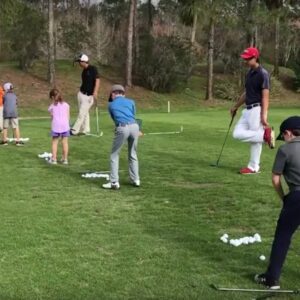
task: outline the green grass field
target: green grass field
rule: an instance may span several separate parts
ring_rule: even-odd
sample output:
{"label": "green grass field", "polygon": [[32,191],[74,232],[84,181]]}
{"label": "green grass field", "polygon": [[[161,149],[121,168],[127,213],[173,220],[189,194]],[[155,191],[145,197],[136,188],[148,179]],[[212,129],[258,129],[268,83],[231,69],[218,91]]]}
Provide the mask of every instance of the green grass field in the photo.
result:
{"label": "green grass field", "polygon": [[[81,178],[81,174],[90,171],[107,171],[109,167],[109,155],[113,134],[113,126],[108,114],[101,114],[101,128],[104,132],[103,138],[85,137],[74,137],[70,139],[70,166],[50,166],[36,155],[50,150],[50,120],[21,120],[22,137],[30,137],[30,142],[22,149],[11,145],[0,149],[1,182],[0,271],[0,299],[14,300],[37,299],[222,299],[253,299],[257,294],[224,293],[213,290],[209,284],[236,287],[258,288],[252,281],[254,273],[264,271],[268,262],[258,260],[261,253],[268,257],[278,215],[281,205],[272,188],[270,178],[272,164],[276,152],[265,147],[262,156],[262,173],[256,176],[242,177],[236,173],[248,160],[248,145],[235,141],[230,137],[225,149],[220,168],[213,168],[208,165],[216,160],[230,121],[229,114],[223,109],[202,109],[196,111],[172,113],[146,113],[138,115],[143,119],[145,132],[162,131],[175,131],[184,126],[184,134],[176,135],[146,136],[140,139],[139,153],[142,187],[138,189],[129,186],[125,148],[122,153],[120,165],[121,191],[106,191],[100,188],[104,180]],[[300,236],[296,234],[285,265],[281,281],[282,288],[300,288]],[[219,239],[224,232],[235,238],[251,235],[257,232],[261,234],[263,243],[246,246],[234,247],[222,243]],[[270,120],[276,129],[285,117],[300,113],[294,109],[271,109]],[[293,299],[289,296],[276,299]],[[95,129],[95,119],[91,120]]]}

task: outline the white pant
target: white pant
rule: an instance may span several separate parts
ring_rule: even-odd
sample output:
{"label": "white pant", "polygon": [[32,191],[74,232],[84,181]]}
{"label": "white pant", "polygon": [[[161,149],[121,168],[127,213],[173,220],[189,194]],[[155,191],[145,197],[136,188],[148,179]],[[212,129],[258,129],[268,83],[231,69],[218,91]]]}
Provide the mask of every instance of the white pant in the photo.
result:
{"label": "white pant", "polygon": [[261,107],[257,106],[249,110],[245,109],[243,110],[242,115],[235,127],[233,133],[233,137],[244,142],[248,142],[251,144],[250,149],[250,160],[247,167],[254,171],[258,172],[260,168],[260,158],[262,150],[262,145],[264,141],[264,130],[263,126],[261,122]]}
{"label": "white pant", "polygon": [[78,99],[79,113],[76,121],[72,128],[72,130],[74,134],[78,134],[79,132],[88,133],[90,132],[90,125],[89,110],[93,104],[94,103],[94,99],[93,95],[89,96],[82,94],[84,93],[78,92]]}

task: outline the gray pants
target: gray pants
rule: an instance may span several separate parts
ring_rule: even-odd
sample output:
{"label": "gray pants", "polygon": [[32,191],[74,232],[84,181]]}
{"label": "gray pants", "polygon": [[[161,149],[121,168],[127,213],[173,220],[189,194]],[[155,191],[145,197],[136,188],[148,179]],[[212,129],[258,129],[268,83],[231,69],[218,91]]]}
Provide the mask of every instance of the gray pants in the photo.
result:
{"label": "gray pants", "polygon": [[117,127],[115,133],[110,159],[111,163],[111,182],[116,183],[114,182],[119,182],[119,154],[125,142],[128,141],[128,151],[129,171],[130,179],[135,183],[139,178],[139,167],[137,153],[137,149],[139,133],[139,128],[138,124],[130,124],[132,125],[121,126]]}

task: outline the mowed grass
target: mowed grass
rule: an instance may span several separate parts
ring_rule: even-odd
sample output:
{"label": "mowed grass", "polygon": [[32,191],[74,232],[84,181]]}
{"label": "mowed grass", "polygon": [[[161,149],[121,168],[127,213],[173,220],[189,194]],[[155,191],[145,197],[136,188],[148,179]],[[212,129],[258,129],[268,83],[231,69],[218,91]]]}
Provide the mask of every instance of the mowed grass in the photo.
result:
{"label": "mowed grass", "polygon": [[[252,299],[257,294],[224,293],[215,291],[210,287],[212,283],[223,286],[253,288],[257,287],[252,281],[253,274],[264,271],[268,263],[258,260],[262,253],[268,258],[278,214],[281,206],[272,188],[270,178],[272,164],[276,152],[264,147],[262,157],[262,173],[256,176],[241,177],[236,172],[248,162],[249,146],[229,138],[219,168],[211,168],[209,164],[215,162],[223,142],[230,119],[227,111],[214,109],[200,109],[196,111],[177,113],[146,113],[138,115],[143,119],[145,132],[178,131],[183,124],[184,132],[179,135],[146,136],[140,139],[139,153],[142,187],[137,189],[130,186],[127,172],[126,149],[122,152],[120,164],[121,191],[108,191],[101,189],[102,179],[82,179],[81,174],[90,171],[109,171],[109,156],[113,134],[113,126],[108,114],[101,113],[101,128],[104,132],[103,138],[85,137],[70,137],[70,166],[50,166],[36,155],[50,150],[49,120],[21,120],[22,136],[31,138],[23,149],[10,145],[0,149],[1,180],[0,273],[0,299],[16,300],[35,299]],[[284,269],[281,282],[282,288],[299,288],[300,238],[296,232]],[[263,243],[246,246],[234,247],[222,243],[219,239],[224,232],[234,239],[257,232],[261,234]],[[294,109],[273,109],[270,113],[270,120],[276,129],[285,117],[299,113]],[[283,296],[276,299],[293,299]],[[95,117],[91,122],[95,129]]]}

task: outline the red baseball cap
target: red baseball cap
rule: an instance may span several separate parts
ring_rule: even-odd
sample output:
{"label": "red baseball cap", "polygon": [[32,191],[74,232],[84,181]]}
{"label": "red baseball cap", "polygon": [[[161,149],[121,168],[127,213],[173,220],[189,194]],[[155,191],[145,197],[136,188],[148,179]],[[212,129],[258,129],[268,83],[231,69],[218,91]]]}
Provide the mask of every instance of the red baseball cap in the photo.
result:
{"label": "red baseball cap", "polygon": [[257,48],[253,47],[248,47],[250,48],[245,49],[241,55],[242,58],[245,59],[249,59],[255,57],[255,58],[259,58],[259,50]]}

